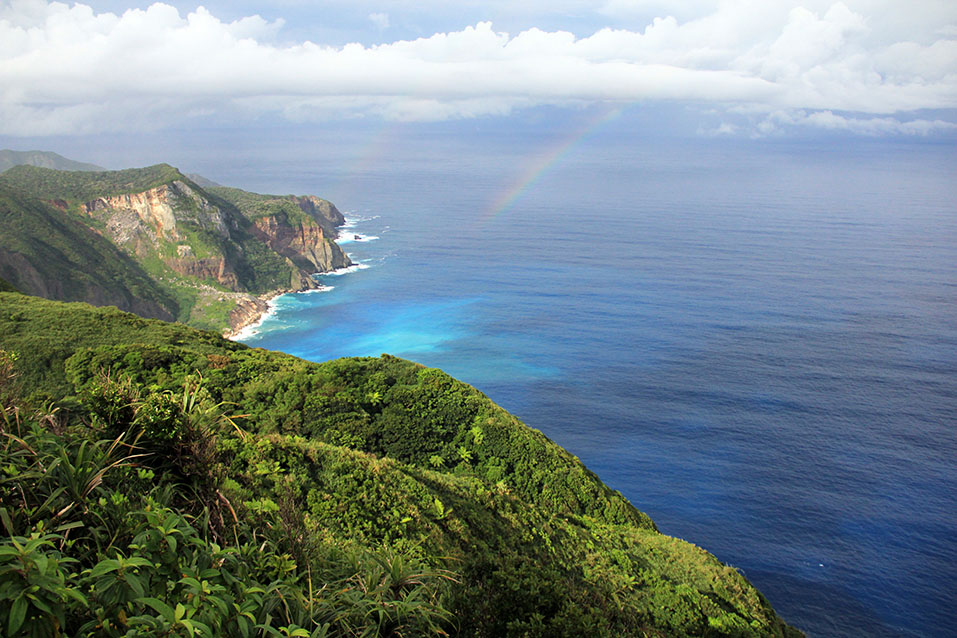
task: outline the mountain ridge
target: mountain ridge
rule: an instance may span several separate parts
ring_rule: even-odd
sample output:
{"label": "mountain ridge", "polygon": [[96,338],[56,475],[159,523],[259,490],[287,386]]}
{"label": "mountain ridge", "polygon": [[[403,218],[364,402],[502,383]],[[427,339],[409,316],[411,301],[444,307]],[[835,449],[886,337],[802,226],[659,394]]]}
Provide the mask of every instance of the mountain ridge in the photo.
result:
{"label": "mountain ridge", "polygon": [[[11,283],[22,291],[61,300],[84,300],[100,304],[110,304],[151,317],[179,320],[200,328],[234,331],[256,318],[266,309],[265,298],[287,291],[306,290],[319,287],[312,275],[352,265],[334,239],[345,219],[332,203],[313,196],[265,196],[230,188],[209,186],[208,191],[167,163],[118,171],[63,171],[23,164],[0,173],[0,185],[18,198],[7,200],[0,213],[7,218],[23,215],[23,207],[58,211],[62,223],[77,232],[78,222],[129,256],[154,281],[154,289],[144,291],[144,303],[134,304],[124,294],[79,296],[65,294],[51,276],[40,276],[43,256],[38,250],[24,252],[22,238],[8,223],[5,237],[0,237],[0,247],[8,254],[5,272]],[[73,269],[84,271],[90,264],[65,262]],[[11,246],[19,242],[21,249],[14,258]]]}

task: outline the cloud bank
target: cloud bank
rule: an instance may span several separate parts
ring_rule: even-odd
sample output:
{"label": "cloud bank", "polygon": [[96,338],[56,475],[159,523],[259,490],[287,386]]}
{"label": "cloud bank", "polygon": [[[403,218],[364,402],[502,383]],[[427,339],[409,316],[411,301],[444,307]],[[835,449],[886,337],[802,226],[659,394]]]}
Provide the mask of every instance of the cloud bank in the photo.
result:
{"label": "cloud bank", "polygon": [[[936,29],[917,28],[896,2],[867,1],[786,3],[744,0],[700,4],[701,15],[693,18],[658,17],[640,29],[604,28],[588,36],[532,28],[513,35],[496,31],[490,21],[424,38],[373,45],[324,46],[310,41],[281,42],[282,23],[253,16],[227,23],[201,7],[185,15],[163,3],[117,15],[97,12],[85,5],[15,0],[0,12],[0,134],[37,135],[159,128],[189,117],[248,118],[277,115],[296,121],[362,116],[402,120],[435,120],[507,114],[527,106],[662,102],[699,104],[729,112],[757,113],[765,123],[868,133],[922,134],[954,127],[949,122],[908,118],[910,111],[957,108],[957,30],[954,9],[931,2]],[[635,11],[639,1],[611,0],[599,9],[605,13]],[[384,29],[388,24],[386,13],[373,13],[369,19]]]}

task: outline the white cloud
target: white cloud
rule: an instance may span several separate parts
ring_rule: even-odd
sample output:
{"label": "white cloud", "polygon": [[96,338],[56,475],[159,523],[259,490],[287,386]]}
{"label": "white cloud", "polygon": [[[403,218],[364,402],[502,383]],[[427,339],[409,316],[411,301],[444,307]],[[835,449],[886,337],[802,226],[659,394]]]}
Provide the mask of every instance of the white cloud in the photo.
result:
{"label": "white cloud", "polygon": [[[761,123],[767,132],[785,124],[779,114],[802,113],[791,123],[870,134],[928,132],[948,128],[945,123],[921,120],[906,122],[891,116],[918,109],[957,109],[957,40],[954,35],[955,10],[928,0],[940,22],[935,30],[919,30],[903,10],[880,0],[837,2],[808,0],[801,5],[757,0],[694,3],[701,15],[685,21],[664,15],[635,30],[606,28],[584,38],[568,32],[529,29],[513,35],[497,32],[489,22],[424,38],[371,46],[330,47],[310,42],[275,44],[282,23],[253,16],[227,23],[201,7],[185,15],[163,3],[121,14],[97,13],[85,5],[16,0],[0,10],[0,134],[35,135],[123,128],[161,127],[198,112],[224,118],[275,112],[296,120],[365,115],[406,120],[429,120],[504,114],[533,105],[595,102],[687,101],[768,114]],[[637,0],[609,0],[603,11],[637,11],[668,5]],[[389,15],[375,11],[368,18],[379,28],[389,27]],[[738,130],[730,124],[715,131],[723,135]],[[835,111],[860,114],[854,117],[834,115]]]}
{"label": "white cloud", "polygon": [[938,132],[957,131],[957,123],[938,119],[932,120],[919,118],[911,119],[901,119],[890,117],[876,117],[845,115],[826,110],[809,112],[801,109],[781,110],[763,113],[747,112],[747,109],[736,109],[737,113],[745,116],[746,126],[724,122],[716,129],[703,130],[700,132],[711,135],[746,132],[757,137],[787,133],[801,128],[850,133],[857,135],[874,136],[894,135],[899,136],[927,136]]}
{"label": "white cloud", "polygon": [[791,118],[794,124],[819,128],[845,131],[867,135],[897,134],[902,135],[927,135],[938,130],[952,130],[957,129],[957,124],[939,120],[932,120],[919,119],[907,121],[902,121],[892,118],[869,118],[847,117],[826,111],[807,114],[799,113],[797,117]]}

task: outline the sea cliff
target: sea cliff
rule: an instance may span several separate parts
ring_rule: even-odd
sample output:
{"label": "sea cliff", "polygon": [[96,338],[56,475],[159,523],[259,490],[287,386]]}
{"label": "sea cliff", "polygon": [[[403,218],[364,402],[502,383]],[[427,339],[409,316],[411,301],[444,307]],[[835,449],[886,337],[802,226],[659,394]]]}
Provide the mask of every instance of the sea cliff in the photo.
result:
{"label": "sea cliff", "polygon": [[[257,320],[268,307],[267,299],[280,293],[318,288],[313,275],[352,265],[348,257],[335,242],[336,228],[346,221],[333,204],[317,197],[261,195],[219,186],[202,187],[170,165],[162,165],[121,171],[62,171],[25,165],[17,166],[0,175],[0,186],[11,195],[0,204],[1,221],[23,215],[23,210],[40,211],[47,223],[44,229],[8,224],[0,239],[0,273],[22,291],[59,300],[81,300],[100,305],[113,305],[149,317],[178,320],[197,327],[232,333]],[[152,286],[139,285],[134,292],[127,286],[80,285],[66,291],[57,274],[64,271],[89,272],[96,262],[117,262],[114,247],[126,255],[127,269],[118,280],[149,279]],[[51,252],[51,241],[62,259],[55,270],[43,267]],[[82,259],[66,248],[80,244],[90,247]]]}

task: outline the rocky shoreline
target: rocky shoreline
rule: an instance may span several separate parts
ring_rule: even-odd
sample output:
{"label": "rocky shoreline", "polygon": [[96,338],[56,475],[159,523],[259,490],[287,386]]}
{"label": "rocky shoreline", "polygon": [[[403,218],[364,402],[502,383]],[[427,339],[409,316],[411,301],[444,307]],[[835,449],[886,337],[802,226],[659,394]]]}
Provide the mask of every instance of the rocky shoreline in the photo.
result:
{"label": "rocky shoreline", "polygon": [[230,328],[222,333],[223,338],[234,339],[243,333],[247,329],[260,323],[274,307],[273,302],[281,295],[308,290],[304,288],[299,290],[277,290],[257,297],[251,296],[238,300],[237,305],[229,314]]}

